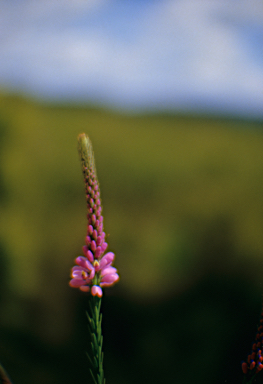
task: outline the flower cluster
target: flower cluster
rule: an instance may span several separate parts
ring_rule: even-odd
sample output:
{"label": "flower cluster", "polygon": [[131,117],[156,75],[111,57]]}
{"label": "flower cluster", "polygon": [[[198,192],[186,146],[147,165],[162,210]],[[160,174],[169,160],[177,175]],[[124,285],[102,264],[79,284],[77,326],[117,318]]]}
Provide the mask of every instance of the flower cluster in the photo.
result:
{"label": "flower cluster", "polygon": [[258,327],[255,342],[252,347],[252,353],[248,355],[247,360],[247,361],[242,363],[242,370],[244,374],[249,375],[253,375],[257,373],[263,369],[263,312],[262,310],[260,324]]}
{"label": "flower cluster", "polygon": [[88,215],[87,213],[88,222],[86,244],[83,248],[84,256],[77,257],[75,261],[77,265],[72,268],[70,286],[86,292],[91,290],[91,295],[101,297],[102,295],[102,287],[110,286],[119,280],[116,268],[112,267],[112,263],[114,259],[114,255],[111,251],[104,255],[108,245],[105,241],[105,233],[103,230],[103,223],[102,208],[100,198],[100,193],[92,147],[90,140],[84,133],[78,136],[79,150],[82,163],[82,169],[84,176]]}

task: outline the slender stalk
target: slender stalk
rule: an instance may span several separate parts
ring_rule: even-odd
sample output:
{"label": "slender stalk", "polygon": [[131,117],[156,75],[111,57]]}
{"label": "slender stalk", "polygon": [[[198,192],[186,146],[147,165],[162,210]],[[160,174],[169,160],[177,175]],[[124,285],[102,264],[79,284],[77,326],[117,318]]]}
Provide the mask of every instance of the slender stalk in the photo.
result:
{"label": "slender stalk", "polygon": [[252,384],[256,375],[256,372],[252,377],[249,378],[245,376],[244,375],[243,384]]}
{"label": "slender stalk", "polygon": [[89,302],[89,311],[87,311],[88,323],[89,328],[91,337],[91,353],[87,355],[91,364],[90,372],[94,382],[94,384],[105,384],[106,380],[105,382],[103,367],[103,354],[102,349],[103,339],[101,326],[102,320],[102,314],[100,313],[101,303],[101,298],[96,296],[91,296]]}

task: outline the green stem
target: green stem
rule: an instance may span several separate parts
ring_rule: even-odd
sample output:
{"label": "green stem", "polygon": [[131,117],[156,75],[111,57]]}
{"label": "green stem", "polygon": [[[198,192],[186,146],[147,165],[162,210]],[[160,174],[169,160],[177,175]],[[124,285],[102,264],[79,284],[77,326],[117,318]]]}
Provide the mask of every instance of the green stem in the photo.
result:
{"label": "green stem", "polygon": [[91,364],[90,372],[94,382],[94,384],[105,384],[105,381],[103,367],[103,354],[102,349],[103,339],[101,326],[102,320],[102,314],[100,313],[101,303],[101,298],[94,296],[96,297],[91,296],[90,298],[89,305],[90,309],[87,313],[89,323],[89,327],[91,338],[91,353],[87,355]]}
{"label": "green stem", "polygon": [[252,376],[248,377],[246,376],[248,375],[245,375],[243,380],[243,384],[252,384],[256,375],[256,374],[255,372]]}

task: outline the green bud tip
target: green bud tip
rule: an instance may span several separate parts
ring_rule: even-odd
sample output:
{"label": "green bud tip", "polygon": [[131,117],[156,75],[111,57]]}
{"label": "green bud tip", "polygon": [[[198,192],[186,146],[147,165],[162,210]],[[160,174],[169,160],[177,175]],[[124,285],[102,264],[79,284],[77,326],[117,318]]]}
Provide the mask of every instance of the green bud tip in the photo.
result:
{"label": "green bud tip", "polygon": [[92,170],[96,176],[96,170],[95,163],[94,154],[91,141],[88,136],[84,133],[78,135],[78,150],[81,160],[83,167],[87,167],[88,170]]}

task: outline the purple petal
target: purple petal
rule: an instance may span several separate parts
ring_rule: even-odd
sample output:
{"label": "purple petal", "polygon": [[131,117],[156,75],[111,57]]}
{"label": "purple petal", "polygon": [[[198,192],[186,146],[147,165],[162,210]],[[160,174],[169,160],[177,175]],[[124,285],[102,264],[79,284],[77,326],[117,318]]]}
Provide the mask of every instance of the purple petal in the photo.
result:
{"label": "purple petal", "polygon": [[94,296],[102,297],[102,290],[99,286],[93,285],[95,286],[92,286],[91,290],[91,294]]}
{"label": "purple petal", "polygon": [[91,245],[91,249],[94,253],[96,250],[96,244],[95,240],[92,240]]}
{"label": "purple petal", "polygon": [[97,259],[101,256],[102,252],[102,250],[100,246],[98,246],[95,252],[95,258]]}
{"label": "purple petal", "polygon": [[99,235],[96,242],[97,246],[100,246],[102,242],[102,237],[100,236]]}
{"label": "purple petal", "polygon": [[89,249],[88,246],[84,246],[83,247],[82,246],[83,252],[87,259],[91,262],[95,261],[94,260],[93,254],[92,253]]}
{"label": "purple petal", "polygon": [[117,273],[112,273],[114,274],[108,274],[102,277],[101,281],[104,283],[105,281],[105,283],[109,283],[113,284],[115,282],[119,279],[119,277]]}
{"label": "purple petal", "polygon": [[113,254],[115,253],[109,252],[103,256],[100,261],[100,270],[104,269],[106,266],[111,264],[114,259],[115,255]]}
{"label": "purple petal", "polygon": [[88,226],[88,231],[89,235],[92,235],[93,231],[93,226],[91,225]]}
{"label": "purple petal", "polygon": [[83,252],[86,257],[87,257],[88,247],[87,245],[86,245],[82,247]]}
{"label": "purple petal", "polygon": [[[88,277],[88,271],[83,271],[85,270],[81,267],[76,267],[76,266],[72,268],[71,276],[74,278],[82,279],[82,280]],[[81,269],[76,269],[79,268]]]}
{"label": "purple petal", "polygon": [[108,244],[105,242],[103,242],[101,246],[103,252],[105,252],[106,248],[107,250]]}
{"label": "purple petal", "polygon": [[94,278],[95,274],[95,268],[92,268],[94,269],[90,272],[89,279],[92,280]]}
{"label": "purple petal", "polygon": [[83,285],[83,279],[72,278],[74,279],[70,280],[69,284],[71,287],[78,288]]}
{"label": "purple petal", "polygon": [[87,246],[89,246],[91,242],[91,240],[90,236],[87,236],[85,240]]}
{"label": "purple petal", "polygon": [[84,286],[80,286],[79,289],[84,292],[88,292],[90,289],[90,287],[88,286],[82,285]]}
{"label": "purple petal", "polygon": [[92,263],[94,261],[94,257],[92,252],[89,250],[87,253],[87,257],[90,262]]}
{"label": "purple petal", "polygon": [[73,266],[71,274],[72,278],[81,279],[83,280],[81,281],[88,283],[94,278],[95,274],[95,270],[94,267],[92,271],[90,271],[88,270],[79,266]]}
{"label": "purple petal", "polygon": [[109,287],[113,285],[115,283],[111,283],[101,282],[100,285],[102,288],[105,287]]}
{"label": "purple petal", "polygon": [[94,269],[93,265],[87,260],[88,259],[82,256],[78,256],[80,257],[77,257],[75,261],[76,263],[77,264],[82,267],[91,271]]}
{"label": "purple petal", "polygon": [[75,260],[76,264],[77,264],[83,268],[86,268],[86,263],[85,265],[86,259],[86,258],[82,256],[78,256]]}
{"label": "purple petal", "polygon": [[104,276],[108,274],[113,274],[117,272],[117,269],[113,267],[109,266],[110,267],[103,268],[101,271],[101,276]]}

